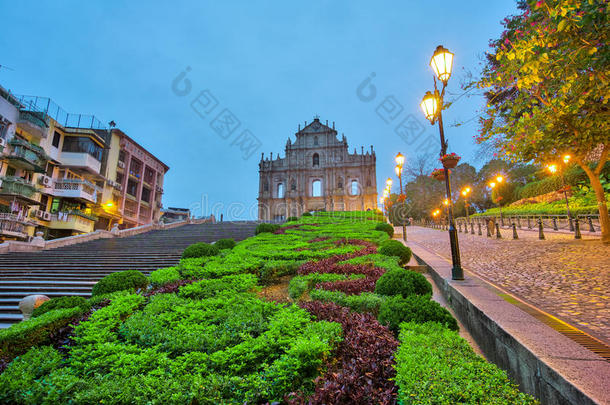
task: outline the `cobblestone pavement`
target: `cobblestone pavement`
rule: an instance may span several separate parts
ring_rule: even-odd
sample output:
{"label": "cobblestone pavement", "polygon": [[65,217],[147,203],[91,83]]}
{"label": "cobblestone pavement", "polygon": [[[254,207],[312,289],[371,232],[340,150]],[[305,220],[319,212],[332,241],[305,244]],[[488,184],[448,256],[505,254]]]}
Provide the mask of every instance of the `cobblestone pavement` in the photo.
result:
{"label": "cobblestone pavement", "polygon": [[[502,230],[503,238],[499,240],[476,235],[458,233],[463,267],[473,272],[541,309],[610,344],[610,246],[601,244],[599,240],[583,234],[583,240],[574,240],[573,236],[565,234],[546,234],[546,240],[537,240],[537,232],[519,232],[519,240],[512,240],[512,230]],[[451,259],[448,232],[420,227],[409,227],[407,233],[408,239],[414,241],[446,258]],[[401,228],[396,228],[397,234],[401,232]]]}

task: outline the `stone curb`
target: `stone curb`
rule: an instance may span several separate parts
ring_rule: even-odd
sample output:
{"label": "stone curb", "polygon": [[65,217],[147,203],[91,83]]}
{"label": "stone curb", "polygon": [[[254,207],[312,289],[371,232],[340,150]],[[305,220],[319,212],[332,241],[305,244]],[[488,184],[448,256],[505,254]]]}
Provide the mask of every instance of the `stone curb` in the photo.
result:
{"label": "stone curb", "polygon": [[482,350],[487,359],[506,371],[511,379],[519,384],[521,390],[538,398],[542,404],[610,404],[610,390],[606,390],[610,383],[610,363],[604,359],[551,328],[501,297],[497,288],[469,271],[465,271],[465,281],[451,281],[451,263],[445,259],[415,242],[410,241],[405,244],[411,248],[416,259],[419,263],[428,267],[428,271],[461,322],[468,330]]}

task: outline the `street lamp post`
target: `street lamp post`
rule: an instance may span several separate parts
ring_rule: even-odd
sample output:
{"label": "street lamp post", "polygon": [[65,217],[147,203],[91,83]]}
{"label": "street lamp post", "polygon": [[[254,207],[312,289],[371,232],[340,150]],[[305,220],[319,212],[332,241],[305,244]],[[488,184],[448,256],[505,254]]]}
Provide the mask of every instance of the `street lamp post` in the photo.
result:
{"label": "street lamp post", "polygon": [[[431,59],[430,64],[435,73],[434,82],[434,94],[427,92],[421,102],[421,106],[427,118],[433,125],[438,120],[441,145],[440,157],[445,156],[447,148],[447,143],[445,140],[443,123],[442,119],[443,99],[447,83],[451,75],[453,62],[453,54],[443,47],[439,45],[436,49]],[[460,255],[458,237],[454,221],[452,204],[449,204],[447,208],[449,227],[449,231],[452,259],[452,280],[463,280],[464,278]],[[450,171],[444,164],[445,184],[447,199],[451,200]],[[437,86],[437,77],[442,83],[442,89],[439,93]]]}
{"label": "street lamp post", "polygon": [[[566,205],[568,219],[570,231],[574,233],[574,226],[572,217],[570,211],[567,193],[567,189],[563,172],[564,171],[555,164],[547,165],[548,171],[554,174],[559,171],[562,183],[562,189]],[[563,161],[566,165],[568,163],[571,157],[570,155],[563,155]]]}
{"label": "street lamp post", "polygon": [[462,189],[461,193],[464,198],[465,203],[465,207],[467,219],[467,222],[470,226],[469,212],[468,195],[470,194],[471,190],[472,189],[468,186]]}
{"label": "street lamp post", "polygon": [[[400,197],[403,198],[404,194],[403,195],[402,172],[405,160],[403,155],[399,152],[395,158],[396,164],[395,171],[398,177],[400,186]],[[407,242],[406,225],[406,218],[402,218],[403,241]],[[405,211],[405,217],[406,215],[406,209]]]}

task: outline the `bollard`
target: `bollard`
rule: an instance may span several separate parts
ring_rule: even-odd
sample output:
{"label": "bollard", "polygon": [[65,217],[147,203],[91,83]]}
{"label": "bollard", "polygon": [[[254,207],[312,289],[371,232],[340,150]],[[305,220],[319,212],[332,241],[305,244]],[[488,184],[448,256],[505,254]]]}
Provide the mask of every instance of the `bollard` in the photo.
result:
{"label": "bollard", "polygon": [[520,218],[518,215],[517,220],[518,228],[520,229],[522,228]]}
{"label": "bollard", "polygon": [[458,222],[458,232],[460,232],[461,234],[462,230],[461,222]]}
{"label": "bollard", "polygon": [[502,237],[500,231],[500,227],[498,223],[494,224],[496,225],[496,239],[501,239]]}
{"label": "bollard", "polygon": [[554,231],[558,231],[558,228],[557,221],[556,217],[551,218],[553,219],[553,229]]}
{"label": "bollard", "polygon": [[501,214],[500,216],[500,222],[502,227],[506,226],[505,225],[504,222],[504,218]]}
{"label": "bollard", "polygon": [[591,216],[586,217],[588,218],[589,230],[589,232],[595,232],[595,229],[593,225],[592,218]]}
{"label": "bollard", "polygon": [[574,221],[574,227],[575,233],[574,238],[576,239],[580,239],[582,238],[580,230],[579,220],[577,216]]}
{"label": "bollard", "polygon": [[471,234],[475,235],[473,234],[475,234],[474,228],[474,225],[471,221],[470,225],[471,229]]}
{"label": "bollard", "polygon": [[516,225],[513,221],[512,225],[513,233],[513,239],[518,239],[517,228],[516,229]]}
{"label": "bollard", "polygon": [[532,229],[531,223],[530,216],[527,216],[527,222],[528,226],[527,224],[528,229]]}
{"label": "bollard", "polygon": [[573,220],[574,219],[570,216],[568,216],[569,228],[571,232],[575,232]]}
{"label": "bollard", "polygon": [[545,238],[543,230],[543,223],[541,218],[539,218],[538,221],[539,234],[539,238],[540,240],[544,240]]}
{"label": "bollard", "polygon": [[482,232],[481,225],[480,221],[478,221],[478,235],[481,236],[482,236]]}
{"label": "bollard", "polygon": [[487,227],[486,225],[487,231],[487,237],[491,237],[492,236],[491,231],[491,227],[493,224],[494,223],[490,220],[487,221]]}

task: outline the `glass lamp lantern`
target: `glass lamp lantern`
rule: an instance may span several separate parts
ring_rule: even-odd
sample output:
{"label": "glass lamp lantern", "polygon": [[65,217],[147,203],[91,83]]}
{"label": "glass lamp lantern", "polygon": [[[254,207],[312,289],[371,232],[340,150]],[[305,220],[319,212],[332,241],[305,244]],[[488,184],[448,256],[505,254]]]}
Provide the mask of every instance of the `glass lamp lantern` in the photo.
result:
{"label": "glass lamp lantern", "polygon": [[435,95],[428,91],[424,96],[420,105],[425,116],[432,124],[434,123],[437,115],[438,107],[438,100]]}
{"label": "glass lamp lantern", "polygon": [[438,79],[442,81],[446,85],[451,75],[452,71],[453,60],[454,54],[450,52],[445,48],[443,46],[439,45],[436,49],[430,61],[430,65]]}

